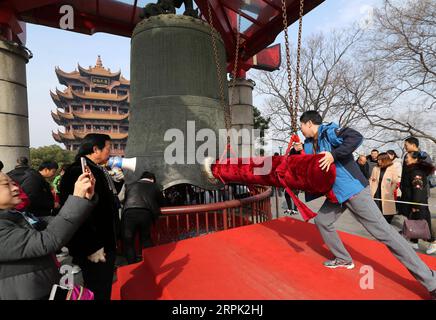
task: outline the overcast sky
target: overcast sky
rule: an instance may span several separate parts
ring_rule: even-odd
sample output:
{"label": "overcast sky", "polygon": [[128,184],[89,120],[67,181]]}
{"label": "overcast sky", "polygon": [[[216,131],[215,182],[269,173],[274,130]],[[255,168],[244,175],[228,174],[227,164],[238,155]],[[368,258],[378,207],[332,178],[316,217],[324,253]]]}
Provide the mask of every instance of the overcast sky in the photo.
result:
{"label": "overcast sky", "polygon": [[[56,144],[50,132],[63,128],[58,127],[51,117],[50,112],[55,110],[55,106],[49,94],[50,90],[54,91],[56,87],[63,88],[58,82],[54,71],[56,66],[67,72],[71,72],[76,68],[78,63],[84,67],[94,66],[98,55],[101,55],[103,65],[113,71],[121,70],[124,77],[130,80],[130,38],[122,37],[100,33],[91,36],[35,25],[27,24],[27,47],[33,52],[33,57],[27,65],[27,77],[30,132],[30,147],[37,147],[47,145]],[[380,4],[380,0],[327,0],[304,17],[303,37],[320,31],[324,31],[334,28],[343,28],[354,22],[364,18],[373,5]],[[290,30],[291,39],[296,39],[296,32],[297,24],[294,23]],[[282,42],[283,38],[281,33],[275,42]],[[143,4],[152,1],[141,1],[138,3]],[[255,105],[261,102],[255,99]],[[251,77],[249,71],[247,78]]]}

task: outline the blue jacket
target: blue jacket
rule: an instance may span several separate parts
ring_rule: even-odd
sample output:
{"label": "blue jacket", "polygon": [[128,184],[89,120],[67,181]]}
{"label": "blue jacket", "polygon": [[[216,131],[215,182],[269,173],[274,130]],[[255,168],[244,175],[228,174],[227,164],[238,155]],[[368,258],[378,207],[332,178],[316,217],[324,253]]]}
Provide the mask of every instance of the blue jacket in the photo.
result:
{"label": "blue jacket", "polygon": [[360,145],[363,140],[363,136],[358,132],[350,128],[340,128],[334,123],[328,123],[330,124],[320,125],[318,133],[318,150],[313,151],[313,138],[307,138],[304,143],[304,149],[307,154],[319,153],[326,150],[332,154],[336,168],[336,179],[332,189],[339,203],[343,203],[363,190],[368,185],[368,181],[363,174],[354,160],[353,153]]}

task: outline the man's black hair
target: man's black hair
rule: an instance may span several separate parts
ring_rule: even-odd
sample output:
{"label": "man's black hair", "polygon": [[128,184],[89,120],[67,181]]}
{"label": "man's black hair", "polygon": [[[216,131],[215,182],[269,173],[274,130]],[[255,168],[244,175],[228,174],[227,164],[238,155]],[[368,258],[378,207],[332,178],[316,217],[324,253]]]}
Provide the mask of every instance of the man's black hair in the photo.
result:
{"label": "man's black hair", "polygon": [[417,161],[421,161],[420,162],[425,160],[426,158],[427,160],[427,155],[421,151],[415,151],[413,152],[409,152],[409,154],[410,154],[412,158],[417,159],[419,160]]}
{"label": "man's black hair", "polygon": [[63,169],[64,171],[72,164],[62,164],[60,168],[61,172]]}
{"label": "man's black hair", "polygon": [[81,157],[94,153],[94,149],[93,151],[94,146],[95,146],[100,150],[104,149],[106,142],[107,141],[111,141],[111,139],[109,135],[103,134],[98,134],[93,133],[86,135],[82,142],[80,146],[77,154],[75,158],[77,160]]}
{"label": "man's black hair", "polygon": [[58,168],[58,164],[54,161],[45,161],[41,163],[38,168],[38,171],[42,171],[42,170],[46,169],[50,170],[55,169],[57,170]]}
{"label": "man's black hair", "polygon": [[321,125],[322,123],[322,118],[320,114],[316,111],[312,110],[310,110],[303,113],[300,118],[300,122],[302,123],[306,123],[310,121],[312,121],[313,124],[317,125]]}
{"label": "man's black hair", "polygon": [[154,174],[150,172],[146,171],[145,170],[142,174],[140,179],[151,179],[155,182],[156,182],[156,178]]}
{"label": "man's black hair", "polygon": [[419,147],[419,140],[417,138],[413,137],[409,137],[405,139],[405,142],[409,142],[407,143],[412,144],[416,146],[417,147]]}
{"label": "man's black hair", "polygon": [[19,165],[28,166],[28,162],[29,162],[28,158],[23,156],[24,157],[19,157],[17,160],[17,164]]}
{"label": "man's black hair", "polygon": [[0,172],[4,167],[4,165],[2,161],[0,161]]}
{"label": "man's black hair", "polygon": [[393,150],[389,150],[385,152],[395,157],[394,158],[394,159],[398,158],[398,157],[395,151]]}
{"label": "man's black hair", "polygon": [[372,149],[371,151],[371,153],[374,152],[380,153],[379,152],[377,149]]}

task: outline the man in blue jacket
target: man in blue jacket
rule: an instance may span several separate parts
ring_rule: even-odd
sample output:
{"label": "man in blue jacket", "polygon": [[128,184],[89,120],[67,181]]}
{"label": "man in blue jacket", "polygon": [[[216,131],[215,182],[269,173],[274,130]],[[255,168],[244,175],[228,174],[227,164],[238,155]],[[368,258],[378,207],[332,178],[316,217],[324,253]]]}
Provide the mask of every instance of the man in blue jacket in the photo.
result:
{"label": "man in blue jacket", "polygon": [[300,144],[294,145],[296,151],[304,150],[308,154],[321,153],[325,155],[320,161],[320,167],[324,170],[328,171],[334,162],[336,167],[336,179],[332,189],[337,201],[333,202],[326,200],[320,209],[315,221],[324,241],[336,258],[325,262],[324,266],[330,268],[339,268],[354,269],[354,264],[351,256],[344,246],[335,228],[334,224],[343,212],[348,208],[355,217],[373,237],[385,244],[394,255],[430,293],[432,299],[436,299],[436,272],[432,270],[421,260],[403,237],[393,228],[388,224],[371,196],[367,180],[360,170],[353,157],[353,153],[363,141],[362,134],[350,128],[339,128],[335,123],[322,124],[322,117],[315,111],[306,111],[300,118],[300,127],[303,134],[306,138],[304,145]]}

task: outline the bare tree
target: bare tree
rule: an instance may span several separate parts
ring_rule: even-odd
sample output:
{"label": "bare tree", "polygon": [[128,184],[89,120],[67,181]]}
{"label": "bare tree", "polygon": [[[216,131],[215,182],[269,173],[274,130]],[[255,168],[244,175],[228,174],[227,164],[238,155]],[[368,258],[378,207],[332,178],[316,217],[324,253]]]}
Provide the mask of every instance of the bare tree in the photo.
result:
{"label": "bare tree", "polygon": [[390,0],[384,0],[383,5],[374,11],[373,27],[368,30],[367,48],[372,52],[369,58],[377,63],[379,67],[389,70],[387,74],[394,90],[397,98],[406,93],[414,92],[419,93],[419,97],[426,103],[428,108],[435,108],[436,98],[436,1],[432,0],[407,1],[397,2]]}
{"label": "bare tree", "polygon": [[[360,51],[360,55],[373,65],[375,69],[383,70],[383,90],[388,98],[383,100],[382,106],[377,113],[367,113],[356,96],[355,102],[361,109],[363,114],[373,128],[381,128],[384,136],[392,136],[390,140],[401,139],[408,135],[429,140],[436,144],[436,133],[433,122],[436,114],[436,2],[432,0],[397,2],[385,0],[382,6],[374,11],[374,18],[372,27],[366,30],[365,40],[363,44],[364,49]],[[354,95],[358,90],[347,83],[347,90]]]}
{"label": "bare tree", "polygon": [[[380,147],[389,144],[398,144],[407,136],[411,135],[436,143],[435,123],[436,67],[436,0],[409,1],[401,3],[385,0],[382,6],[374,11],[373,24],[362,29],[355,26],[340,32],[336,31],[328,35],[320,34],[309,37],[303,44],[301,55],[300,90],[300,98],[297,111],[318,110],[325,121],[335,121],[341,126],[350,126],[363,133],[367,141],[367,145]],[[276,140],[287,141],[291,132],[286,68],[283,65],[281,70],[273,73],[261,72],[256,74],[257,93],[265,97],[264,109],[266,116],[271,118],[271,129]],[[295,48],[291,48],[292,79],[295,80]]]}
{"label": "bare tree", "polygon": [[[354,28],[340,32],[334,32],[328,37],[321,33],[307,39],[302,46],[301,57],[300,86],[300,98],[298,102],[298,109],[299,113],[309,110],[317,110],[326,121],[336,121],[341,126],[351,126],[364,129],[368,124],[361,110],[361,105],[356,105],[345,85],[344,82],[351,77],[350,73],[356,65],[352,52],[354,47],[363,36],[362,29]],[[287,70],[283,67],[278,72],[259,72],[255,78],[257,83],[256,90],[258,94],[266,96],[264,108],[267,116],[271,118],[271,127],[276,140],[287,141],[291,130],[291,116],[289,110],[289,89],[287,85]],[[296,50],[292,47],[291,53],[292,77],[295,82],[296,68]],[[367,103],[365,106],[367,113],[373,108],[375,104]],[[283,61],[286,61],[284,56]]]}

